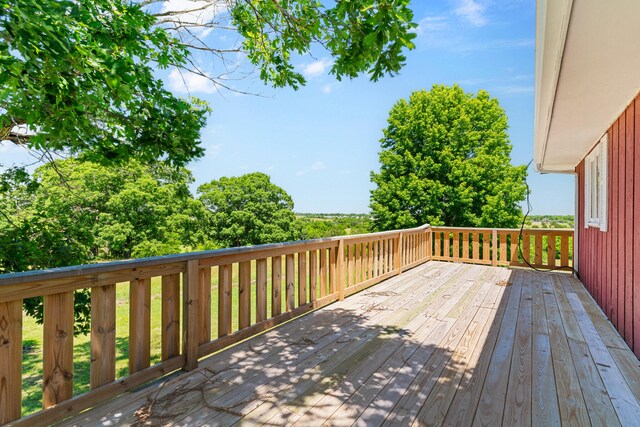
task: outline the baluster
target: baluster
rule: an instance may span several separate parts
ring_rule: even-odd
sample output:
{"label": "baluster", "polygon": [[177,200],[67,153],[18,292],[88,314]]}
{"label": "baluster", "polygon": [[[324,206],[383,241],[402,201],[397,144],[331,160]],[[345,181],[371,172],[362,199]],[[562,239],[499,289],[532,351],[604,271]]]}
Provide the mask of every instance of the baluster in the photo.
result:
{"label": "baluster", "polygon": [[200,278],[199,271],[199,264],[198,260],[189,260],[186,264],[186,268],[183,277],[183,334],[182,338],[183,352],[185,356],[185,362],[184,369],[188,371],[197,368],[198,364],[198,349],[199,337],[198,326],[199,306],[198,295]]}
{"label": "baluster", "polygon": [[162,360],[166,360],[175,356],[179,355],[180,349],[180,279],[179,274],[170,274],[162,277],[162,344]]}
{"label": "baluster", "polygon": [[298,306],[306,305],[307,299],[307,252],[299,252],[297,256],[298,258]]}
{"label": "baluster", "polygon": [[239,315],[238,319],[239,330],[249,327],[251,323],[251,261],[244,261],[239,263]]}
{"label": "baluster", "polygon": [[3,386],[0,390],[0,424],[4,424],[21,417],[22,393],[22,300],[8,301],[0,304],[0,382]]}
{"label": "baluster", "polygon": [[219,273],[218,288],[218,336],[219,338],[230,334],[232,329],[232,315],[231,311],[232,307],[232,264],[227,264],[218,266]]}
{"label": "baluster", "polygon": [[43,407],[47,408],[72,397],[73,391],[73,345],[74,297],[73,292],[62,293],[44,296],[44,320],[43,361]]}
{"label": "baluster", "polygon": [[129,374],[134,373],[150,366],[150,329],[151,279],[141,279],[130,281],[130,301],[129,332]]}
{"label": "baluster", "polygon": [[295,254],[286,254],[286,270],[285,274],[286,286],[286,307],[287,311],[292,311],[295,307]]}
{"label": "baluster", "polygon": [[116,285],[110,285],[94,287],[91,290],[91,334],[90,343],[91,347],[90,368],[90,385],[92,389],[111,382],[115,380],[115,361],[116,339]]}
{"label": "baluster", "polygon": [[256,322],[261,322],[267,319],[267,315],[267,259],[258,259],[256,262]]}
{"label": "baluster", "polygon": [[205,268],[199,269],[199,293],[198,298],[199,304],[198,308],[199,328],[199,344],[205,343],[211,341],[211,270],[210,266]]}

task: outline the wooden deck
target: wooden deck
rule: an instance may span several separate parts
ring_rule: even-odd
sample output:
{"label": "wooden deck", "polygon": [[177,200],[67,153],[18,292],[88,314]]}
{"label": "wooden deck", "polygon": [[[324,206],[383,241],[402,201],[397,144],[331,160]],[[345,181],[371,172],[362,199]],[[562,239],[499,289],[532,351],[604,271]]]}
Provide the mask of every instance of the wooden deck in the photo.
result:
{"label": "wooden deck", "polygon": [[552,425],[638,425],[640,418],[640,369],[638,361],[578,281],[568,275],[431,261],[342,301],[302,317],[203,360],[195,371],[179,374],[123,396],[68,420],[63,425],[121,425],[131,424],[174,425],[355,425]]}

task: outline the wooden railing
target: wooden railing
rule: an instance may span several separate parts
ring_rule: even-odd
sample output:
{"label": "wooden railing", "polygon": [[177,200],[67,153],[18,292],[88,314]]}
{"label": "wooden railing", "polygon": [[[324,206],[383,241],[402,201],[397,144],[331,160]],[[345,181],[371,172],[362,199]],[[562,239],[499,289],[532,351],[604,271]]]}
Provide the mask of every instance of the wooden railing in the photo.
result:
{"label": "wooden railing", "polygon": [[[0,424],[10,422],[27,425],[52,423],[177,369],[193,370],[198,364],[198,359],[263,331],[291,318],[336,301],[430,259],[431,249],[431,229],[426,225],[415,229],[166,256],[127,261],[0,275]],[[42,411],[22,418],[22,340],[23,300],[31,297],[44,297],[42,376],[43,380]],[[74,396],[74,290],[91,289],[90,391]],[[129,324],[128,339],[128,374],[116,379],[116,306],[123,302],[116,299],[116,288],[128,285]],[[161,317],[160,362],[151,365],[152,280],[161,282],[161,313],[152,313]]]}
{"label": "wooden railing", "polygon": [[571,270],[573,266],[573,230],[563,229],[524,229],[520,238],[520,229],[461,228],[441,227],[432,227],[433,238],[432,255],[432,260],[439,260],[498,266],[508,266],[533,267],[543,269],[558,269]]}

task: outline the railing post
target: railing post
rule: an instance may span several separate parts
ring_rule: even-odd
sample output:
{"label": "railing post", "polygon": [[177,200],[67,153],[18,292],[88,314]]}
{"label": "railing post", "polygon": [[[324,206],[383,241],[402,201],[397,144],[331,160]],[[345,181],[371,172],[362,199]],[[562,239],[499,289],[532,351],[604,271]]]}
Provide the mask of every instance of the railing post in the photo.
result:
{"label": "railing post", "polygon": [[344,246],[344,240],[340,238],[336,257],[337,259],[337,279],[338,296],[340,301],[344,300],[345,296],[345,272],[344,259],[345,255]]}
{"label": "railing post", "polygon": [[17,419],[21,417],[22,365],[22,300],[17,300],[4,303],[0,303],[0,384],[4,387],[0,392],[0,424],[4,424]]}
{"label": "railing post", "polygon": [[497,230],[493,228],[492,233],[492,266],[497,266],[498,264],[498,258],[497,260],[498,254],[498,241]]}
{"label": "railing post", "polygon": [[183,352],[185,356],[185,362],[184,369],[188,371],[195,369],[198,365],[198,346],[199,342],[198,329],[198,313],[199,309],[198,298],[199,279],[198,264],[198,260],[188,260],[186,264],[185,272],[183,276]]}
{"label": "railing post", "polygon": [[394,257],[393,261],[394,265],[394,270],[398,270],[398,274],[402,274],[402,268],[404,263],[403,260],[404,251],[403,250],[403,234],[404,233],[400,232],[398,238],[394,240]]}

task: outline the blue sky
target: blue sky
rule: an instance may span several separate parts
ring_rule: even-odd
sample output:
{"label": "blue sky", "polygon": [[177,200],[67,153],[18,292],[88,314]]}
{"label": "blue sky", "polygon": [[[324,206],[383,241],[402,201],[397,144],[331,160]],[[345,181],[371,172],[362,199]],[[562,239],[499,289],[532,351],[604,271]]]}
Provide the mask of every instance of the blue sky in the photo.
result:
{"label": "blue sky", "polygon": [[[419,27],[415,50],[407,52],[407,63],[399,75],[373,83],[366,77],[339,82],[329,75],[330,59],[324,51],[314,51],[313,57],[299,58],[299,66],[309,83],[298,91],[263,87],[256,77],[233,83],[239,89],[261,94],[261,96],[242,96],[228,92],[218,93],[207,80],[170,71],[162,74],[167,84],[178,95],[189,93],[211,102],[213,112],[201,136],[207,156],[189,165],[198,185],[223,176],[235,176],[254,171],[266,172],[293,197],[296,212],[369,212],[370,171],[378,169],[379,143],[389,110],[398,99],[408,97],[413,90],[428,89],[435,83],[452,84],[457,83],[470,93],[485,89],[500,101],[508,116],[513,147],[512,160],[514,164],[528,164],[533,152],[535,0],[459,0],[421,1],[412,4]],[[573,214],[574,178],[570,175],[539,175],[531,169],[528,181],[532,190],[533,214]],[[206,34],[207,42],[224,44],[227,36],[214,33]],[[14,153],[6,146],[0,148],[0,156],[6,165]]]}

